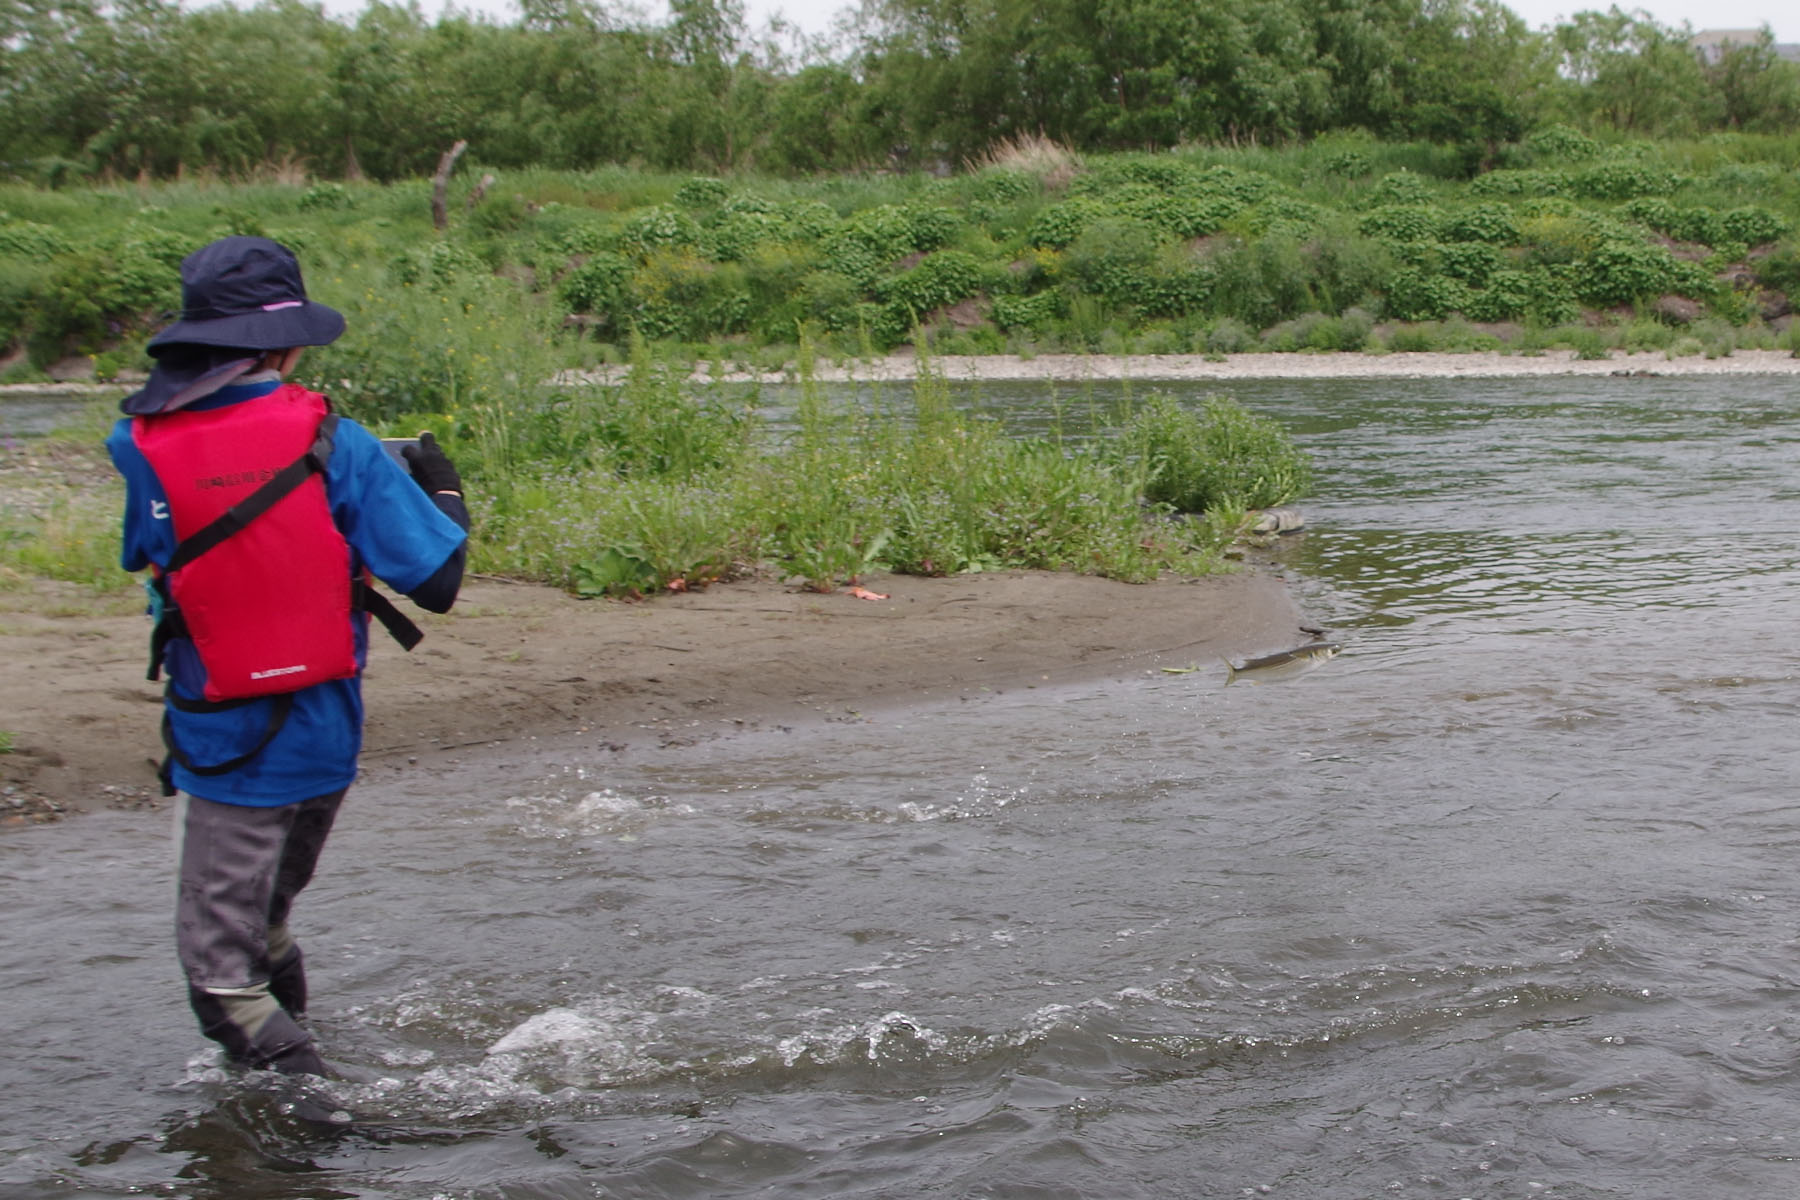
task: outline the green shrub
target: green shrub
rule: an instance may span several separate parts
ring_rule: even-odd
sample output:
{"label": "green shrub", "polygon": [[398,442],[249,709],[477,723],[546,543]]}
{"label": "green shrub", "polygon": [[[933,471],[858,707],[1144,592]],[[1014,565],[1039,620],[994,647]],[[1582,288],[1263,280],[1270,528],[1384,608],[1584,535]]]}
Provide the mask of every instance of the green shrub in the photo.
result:
{"label": "green shrub", "polygon": [[694,177],[684,182],[675,192],[673,198],[674,203],[689,209],[701,209],[715,207],[724,203],[730,193],[729,185],[723,180],[709,177]]}
{"label": "green shrub", "polygon": [[942,248],[949,243],[963,224],[961,216],[954,210],[943,206],[909,205],[905,210],[912,250],[928,252]]}
{"label": "green shrub", "polygon": [[700,227],[685,211],[668,206],[655,206],[632,213],[619,229],[618,242],[620,250],[632,257],[645,260],[657,252],[695,246],[700,238]]}
{"label": "green shrub", "polygon": [[1404,321],[1439,320],[1455,311],[1462,311],[1468,303],[1469,290],[1463,282],[1429,269],[1406,267],[1395,272],[1389,281],[1384,304],[1385,316]]}
{"label": "green shrub", "polygon": [[1206,333],[1204,342],[1207,352],[1215,354],[1243,353],[1255,348],[1257,344],[1256,333],[1243,322],[1230,317],[1225,317],[1216,322]]}
{"label": "green shrub", "polygon": [[1063,312],[1062,294],[1054,290],[1028,295],[997,295],[993,297],[992,318],[997,326],[1006,331],[1025,330],[1043,331]]}
{"label": "green shrub", "polygon": [[1539,162],[1577,162],[1589,160],[1599,156],[1604,148],[1599,142],[1566,125],[1554,124],[1536,130],[1524,140],[1524,149],[1531,160]]}
{"label": "green shrub", "polygon": [[964,299],[978,291],[982,273],[980,264],[966,252],[950,250],[928,255],[910,270],[881,282],[876,291],[877,297],[882,303],[894,306],[908,314],[910,323],[932,310]]}
{"label": "green shrub", "polygon": [[1498,245],[1512,245],[1521,241],[1521,231],[1513,212],[1508,206],[1498,203],[1482,203],[1473,205],[1451,214],[1442,222],[1438,236],[1446,242],[1477,242]]}
{"label": "green shrub", "polygon": [[1157,230],[1145,221],[1127,217],[1107,217],[1087,226],[1068,247],[1066,257],[1067,274],[1083,291],[1106,298],[1118,304],[1135,303],[1138,286],[1157,259],[1162,239]]}
{"label": "green shrub", "polygon": [[805,317],[830,332],[844,332],[856,328],[858,321],[858,305],[862,296],[862,290],[854,279],[834,271],[813,271],[803,276],[799,286],[801,307]]}
{"label": "green shrub", "polygon": [[1800,296],[1800,243],[1789,241],[1783,243],[1757,263],[1757,279],[1764,285],[1784,292],[1792,296]]}
{"label": "green shrub", "polygon": [[1718,223],[1721,234],[1729,240],[1748,246],[1757,246],[1772,242],[1785,235],[1792,227],[1790,222],[1770,210],[1757,206],[1747,206],[1730,210],[1720,215]]}
{"label": "green shrub", "polygon": [[624,310],[628,302],[632,267],[622,256],[610,253],[599,253],[593,255],[566,274],[558,284],[558,298],[569,312],[603,315],[614,315]]}
{"label": "green shrub", "polygon": [[1401,171],[1385,175],[1370,192],[1368,200],[1371,206],[1403,207],[1418,207],[1428,205],[1431,200],[1431,192],[1423,177],[1409,171]]}
{"label": "green shrub", "polygon": [[1470,194],[1482,197],[1495,196],[1536,197],[1561,196],[1572,191],[1571,179],[1567,173],[1553,170],[1527,169],[1504,169],[1477,176],[1469,185]]}
{"label": "green shrub", "polygon": [[1027,233],[1027,241],[1034,246],[1060,249],[1070,245],[1092,223],[1111,214],[1108,206],[1090,197],[1077,197],[1051,205],[1041,211],[1033,221]]}
{"label": "green shrub", "polygon": [[53,227],[32,221],[0,221],[0,256],[46,264],[57,257],[74,254],[74,244]]}
{"label": "green shrub", "polygon": [[122,338],[133,339],[154,324],[161,313],[180,308],[179,261],[197,245],[179,236],[129,226],[123,234],[100,245],[55,259],[32,301],[28,345],[32,361],[41,366],[71,353],[93,353]]}
{"label": "green shrub", "polygon": [[1666,195],[1674,190],[1680,182],[1674,173],[1639,161],[1616,160],[1596,164],[1573,173],[1570,178],[1571,189],[1576,195],[1603,200],[1626,200],[1647,195]]}
{"label": "green shrub", "polygon": [[1677,277],[1674,260],[1664,248],[1639,242],[1608,240],[1586,258],[1581,271],[1581,297],[1585,302],[1600,307],[1625,304],[1655,296],[1671,288]]}
{"label": "green shrub", "polygon": [[1376,237],[1399,241],[1425,241],[1435,239],[1444,223],[1444,214],[1436,208],[1389,205],[1377,208],[1365,215],[1359,223],[1359,229],[1365,236]]}
{"label": "green shrub", "polygon": [[1227,396],[1207,396],[1198,414],[1185,408],[1169,395],[1156,392],[1132,414],[1118,433],[1116,451],[1143,472],[1145,498],[1179,512],[1198,513],[1228,505],[1247,509],[1264,508],[1285,503],[1306,493],[1311,484],[1310,464],[1277,422],[1252,414]]}
{"label": "green shrub", "polygon": [[1517,320],[1530,312],[1534,296],[1531,273],[1514,270],[1497,270],[1488,276],[1483,287],[1469,292],[1463,303],[1462,312],[1471,320],[1482,322],[1501,322]]}

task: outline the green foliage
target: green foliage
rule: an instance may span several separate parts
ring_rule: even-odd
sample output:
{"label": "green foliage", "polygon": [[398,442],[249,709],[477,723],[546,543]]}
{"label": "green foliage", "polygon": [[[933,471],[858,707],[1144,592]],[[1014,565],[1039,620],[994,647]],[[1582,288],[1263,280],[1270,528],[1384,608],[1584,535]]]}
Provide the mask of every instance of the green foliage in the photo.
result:
{"label": "green foliage", "polygon": [[1132,303],[1140,281],[1146,276],[1157,259],[1161,240],[1156,229],[1146,222],[1133,218],[1108,217],[1086,227],[1067,249],[1066,266],[1069,277],[1083,290],[1118,303]]}
{"label": "green foliage", "polygon": [[1063,313],[1062,293],[1054,291],[1022,296],[1001,294],[993,297],[992,318],[1001,330],[1044,330]]}
{"label": "green foliage", "polygon": [[1652,297],[1672,288],[1679,278],[1675,262],[1666,249],[1637,242],[1608,239],[1586,259],[1581,276],[1580,296],[1584,301],[1598,307],[1626,304]]}
{"label": "green foliage", "polygon": [[74,583],[100,593],[118,591],[128,578],[119,571],[120,527],[118,516],[124,502],[123,482],[109,472],[97,472],[92,485],[41,504],[10,504],[0,511],[0,578],[8,572]]}
{"label": "green foliage", "polygon": [[1423,178],[1413,172],[1396,172],[1384,176],[1369,193],[1369,202],[1376,206],[1393,206],[1416,207],[1428,205],[1431,201],[1431,191]]}
{"label": "green foliage", "polygon": [[1107,206],[1094,198],[1083,196],[1053,204],[1039,213],[1028,231],[1027,240],[1031,245],[1057,249],[1065,248],[1075,241],[1087,226],[1107,215]]}
{"label": "green foliage", "polygon": [[676,204],[689,208],[709,208],[722,204],[730,194],[730,187],[724,180],[707,177],[696,177],[685,182],[676,190],[673,199]]}
{"label": "green foliage", "polygon": [[1389,282],[1385,303],[1385,313],[1391,318],[1408,321],[1426,321],[1442,319],[1451,313],[1463,310],[1468,305],[1469,293],[1467,286],[1461,281],[1429,269],[1407,266],[1396,272]]}
{"label": "green foliage", "polygon": [[950,250],[928,255],[910,270],[881,282],[876,289],[877,298],[905,316],[907,325],[915,322],[930,310],[959,301],[973,294],[978,288],[982,273],[979,262],[966,252]]}
{"label": "green foliage", "polygon": [[306,188],[297,199],[297,207],[301,212],[343,210],[353,207],[353,200],[349,191],[342,183],[323,181]]}
{"label": "green foliage", "polygon": [[173,268],[195,245],[177,237],[128,225],[125,232],[98,245],[55,259],[33,300],[28,343],[33,362],[43,365],[70,353],[93,353],[120,337],[148,328],[160,312],[180,308],[179,278]]}
{"label": "green foliage", "polygon": [[1594,139],[1564,124],[1552,124],[1534,131],[1524,140],[1523,147],[1526,156],[1530,161],[1559,163],[1582,162],[1598,157],[1603,151],[1602,145]]}
{"label": "green foliage", "polygon": [[72,242],[53,227],[36,222],[0,220],[0,257],[16,258],[38,263],[47,263],[58,257],[72,254],[75,248]]}
{"label": "green foliage", "polygon": [[1384,238],[1399,241],[1423,241],[1435,239],[1444,224],[1444,214],[1436,208],[1387,205],[1375,209],[1364,216],[1358,226],[1366,236]]}
{"label": "green foliage", "polygon": [[1598,200],[1627,200],[1643,196],[1666,195],[1674,191],[1681,181],[1674,173],[1640,161],[1623,159],[1599,163],[1574,172],[1570,175],[1570,189],[1575,195]]}
{"label": "green foliage", "polygon": [[1477,177],[1470,184],[1471,194],[1483,197],[1498,196],[1517,197],[1560,196],[1573,191],[1570,175],[1562,171],[1533,169],[1509,169],[1490,172]]}
{"label": "green foliage", "polygon": [[1133,412],[1118,433],[1114,453],[1143,473],[1145,498],[1179,512],[1197,513],[1227,505],[1245,509],[1273,507],[1304,495],[1311,485],[1311,469],[1305,457],[1277,423],[1251,413],[1227,396],[1208,396],[1196,414],[1165,393],[1155,393]]}
{"label": "green foliage", "polygon": [[1522,240],[1520,226],[1512,210],[1504,204],[1490,202],[1474,204],[1450,214],[1442,223],[1437,233],[1445,242],[1479,242],[1497,245],[1513,245]]}
{"label": "green foliage", "polygon": [[610,253],[596,253],[568,272],[558,284],[558,298],[570,312],[614,316],[626,311],[630,301],[631,266],[622,256]]}

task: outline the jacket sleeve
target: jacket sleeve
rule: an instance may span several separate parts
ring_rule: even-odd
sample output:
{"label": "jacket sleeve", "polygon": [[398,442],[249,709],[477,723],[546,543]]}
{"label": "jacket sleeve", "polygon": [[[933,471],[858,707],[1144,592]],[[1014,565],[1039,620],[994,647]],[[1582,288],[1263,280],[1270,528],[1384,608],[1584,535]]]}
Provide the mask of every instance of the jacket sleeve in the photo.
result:
{"label": "jacket sleeve", "polygon": [[[418,586],[406,593],[411,600],[429,611],[440,613],[448,612],[456,599],[466,566],[467,540],[459,544],[439,568]],[[464,500],[458,496],[440,493],[430,497],[434,504],[466,533],[471,523]]]}
{"label": "jacket sleeve", "polygon": [[341,420],[327,476],[334,520],[362,561],[382,582],[433,611],[447,611],[455,597],[465,565],[468,513],[461,500],[450,496],[429,497],[381,446],[380,442],[354,421]]}

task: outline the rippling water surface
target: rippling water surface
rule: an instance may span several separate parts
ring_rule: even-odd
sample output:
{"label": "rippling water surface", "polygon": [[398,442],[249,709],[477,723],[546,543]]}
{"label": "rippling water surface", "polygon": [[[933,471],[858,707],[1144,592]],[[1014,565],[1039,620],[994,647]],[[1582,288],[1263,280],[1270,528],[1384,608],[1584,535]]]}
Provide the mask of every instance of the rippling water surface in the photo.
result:
{"label": "rippling water surface", "polygon": [[[313,1087],[225,1077],[190,1028],[168,942],[167,832],[160,818],[106,812],[0,841],[10,931],[0,946],[0,1193],[252,1197],[1170,1197],[1771,1197],[1800,1179],[1800,1039],[1795,607],[1800,390],[1792,380],[1557,380],[1234,384],[1239,399],[1293,428],[1321,466],[1307,533],[1282,543],[1279,566],[1346,653],[1290,684],[1222,687],[1223,668],[915,709],[889,717],[617,756],[577,741],[517,747],[438,776],[376,771],[358,788],[302,913],[322,1042],[357,1078]],[[981,403],[1023,413],[1043,392],[988,389]]]}

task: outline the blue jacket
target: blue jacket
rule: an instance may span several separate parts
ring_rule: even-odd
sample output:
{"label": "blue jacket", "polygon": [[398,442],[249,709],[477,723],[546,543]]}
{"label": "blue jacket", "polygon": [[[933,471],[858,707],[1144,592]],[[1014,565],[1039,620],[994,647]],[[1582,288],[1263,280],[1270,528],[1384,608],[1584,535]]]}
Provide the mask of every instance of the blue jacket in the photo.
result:
{"label": "blue jacket", "polygon": [[[454,497],[429,498],[366,429],[346,419],[340,421],[324,481],[333,520],[350,546],[354,568],[368,567],[380,581],[405,594],[437,590],[436,579],[465,543],[465,512]],[[196,776],[174,763],[173,783],[186,792],[213,801],[253,806],[279,806],[340,790],[354,781],[361,742],[363,711],[359,676],[296,691],[287,721],[266,748],[237,770],[218,776]],[[127,484],[120,565],[131,572],[168,562],[177,543],[163,487],[132,440],[130,418],[119,421],[106,441],[108,451]],[[222,763],[246,752],[264,735],[272,699],[214,712],[191,712],[166,706],[176,742],[195,763]],[[180,696],[199,699],[203,675],[191,642],[173,640],[164,658],[171,688]],[[192,407],[213,408],[272,392],[276,382],[228,386]],[[356,620],[357,661],[366,656],[366,623]]]}

